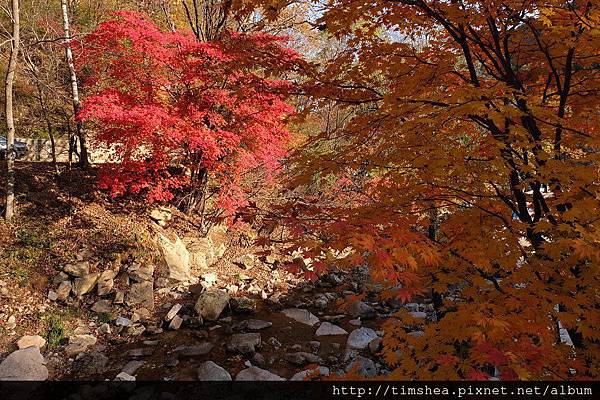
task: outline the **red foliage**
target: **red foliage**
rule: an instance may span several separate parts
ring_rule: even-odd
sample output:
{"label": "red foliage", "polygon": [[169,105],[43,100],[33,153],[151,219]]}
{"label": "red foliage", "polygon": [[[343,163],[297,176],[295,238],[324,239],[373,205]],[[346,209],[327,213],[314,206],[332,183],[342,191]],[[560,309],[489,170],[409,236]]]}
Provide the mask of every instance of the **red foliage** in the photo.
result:
{"label": "red foliage", "polygon": [[249,34],[227,33],[221,41],[212,43],[200,42],[187,32],[163,32],[150,20],[139,13],[119,12],[114,20],[100,24],[95,31],[83,39],[80,64],[86,87],[95,89],[85,100],[79,118],[97,123],[98,130],[97,141],[113,152],[111,162],[101,168],[100,187],[109,189],[115,195],[145,192],[149,201],[169,201],[177,191],[194,185],[194,178],[205,172],[220,189],[217,205],[231,212],[245,203],[244,177],[246,173],[262,167],[268,180],[280,167],[279,161],[284,155],[289,134],[283,121],[294,109],[283,101],[293,87],[291,81],[273,78],[290,71],[299,60],[298,55],[282,46],[283,38],[260,33]]}

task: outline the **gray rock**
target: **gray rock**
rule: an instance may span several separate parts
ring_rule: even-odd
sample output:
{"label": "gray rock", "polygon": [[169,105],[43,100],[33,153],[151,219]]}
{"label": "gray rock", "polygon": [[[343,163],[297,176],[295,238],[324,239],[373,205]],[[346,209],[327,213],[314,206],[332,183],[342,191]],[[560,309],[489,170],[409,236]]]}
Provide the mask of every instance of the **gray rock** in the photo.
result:
{"label": "gray rock", "polygon": [[236,381],[285,381],[285,379],[275,374],[263,369],[253,366],[239,372],[236,376]]}
{"label": "gray rock", "polygon": [[82,354],[78,357],[73,366],[76,371],[83,376],[98,375],[104,372],[109,360],[107,356],[97,351],[91,351]]}
{"label": "gray rock", "polygon": [[114,380],[115,381],[133,381],[137,380],[132,376],[124,372],[120,372],[116,377]]}
{"label": "gray rock", "polygon": [[322,360],[317,356],[311,353],[305,352],[297,352],[295,353],[289,353],[285,355],[285,360],[291,363],[299,366],[304,365],[310,363],[320,363]]}
{"label": "gray rock", "polygon": [[95,312],[98,313],[110,313],[112,310],[112,302],[109,300],[100,300],[96,302],[95,302],[91,309]]}
{"label": "gray rock", "polygon": [[135,283],[131,285],[130,289],[126,297],[126,304],[131,305],[141,305],[151,311],[154,307],[154,303],[153,282],[149,281],[145,281],[143,282]]}
{"label": "gray rock", "polygon": [[65,265],[63,271],[68,274],[75,277],[84,277],[84,276],[89,274],[89,263],[84,261],[79,261],[81,262],[72,263]]}
{"label": "gray rock", "polygon": [[427,318],[427,314],[425,312],[413,311],[414,312],[410,312],[411,316],[414,318],[420,319],[424,319]]}
{"label": "gray rock", "polygon": [[195,305],[195,309],[200,316],[204,319],[211,320],[217,320],[229,302],[229,296],[226,292],[220,291],[207,291],[200,295]]}
{"label": "gray rock", "polygon": [[79,334],[69,338],[69,342],[65,350],[67,356],[72,357],[84,352],[91,346],[95,345],[98,339],[94,336],[89,334]]}
{"label": "gray rock", "polygon": [[290,380],[291,381],[302,381],[309,377],[315,376],[316,377],[321,376],[325,376],[329,375],[330,371],[328,367],[320,366],[316,369],[310,369],[298,372],[299,373],[294,374]]}
{"label": "gray rock", "polygon": [[369,328],[363,327],[352,331],[348,337],[347,344],[347,348],[352,349],[363,349],[367,347],[372,340],[377,338],[378,336],[376,332]]}
{"label": "gray rock", "polygon": [[134,360],[132,360],[125,364],[121,370],[125,373],[129,375],[133,376],[137,370],[138,369],[144,364],[144,361]]}
{"label": "gray rock", "polygon": [[352,316],[356,318],[361,317],[359,318],[366,319],[373,318],[375,315],[375,311],[372,307],[361,301],[356,301],[349,307],[348,311]]}
{"label": "gray rock", "polygon": [[167,278],[177,281],[188,281],[192,279],[192,275],[190,269],[190,254],[185,245],[178,236],[174,242],[171,242],[167,237],[159,233],[158,238],[158,242],[164,257],[165,262],[167,266]]}
{"label": "gray rock", "polygon": [[251,330],[259,330],[267,328],[272,326],[272,322],[261,320],[251,319],[247,321],[247,328]]}
{"label": "gray rock", "polygon": [[0,381],[45,381],[48,377],[49,373],[45,365],[45,361],[38,347],[33,346],[18,350],[12,353],[4,360],[0,364]]}
{"label": "gray rock", "polygon": [[176,349],[177,353],[179,357],[195,357],[208,354],[214,347],[214,345],[208,342],[205,342],[195,346],[181,346]]}
{"label": "gray rock", "polygon": [[54,301],[58,300],[59,296],[57,292],[50,290],[47,295],[47,297],[50,301]]}
{"label": "gray rock", "polygon": [[408,335],[414,337],[414,338],[418,338],[424,335],[425,334],[424,331],[419,331],[421,330],[417,331],[409,332]]}
{"label": "gray rock", "polygon": [[316,336],[320,336],[341,335],[345,335],[349,333],[342,328],[336,325],[332,324],[328,322],[323,322],[319,327],[316,332]]}
{"label": "gray rock", "polygon": [[39,348],[43,347],[46,343],[46,340],[42,337],[38,335],[35,335],[31,336],[25,336],[21,337],[17,343],[18,349],[22,349],[34,346],[35,347]]}
{"label": "gray rock", "polygon": [[319,322],[319,319],[309,311],[305,309],[292,308],[288,309],[284,309],[283,312],[286,317],[296,320],[296,321],[307,325],[312,326]]}
{"label": "gray rock", "polygon": [[234,352],[239,352],[243,354],[251,354],[255,353],[257,347],[261,346],[261,335],[258,333],[248,333],[244,334],[233,334],[227,347],[228,350]]}
{"label": "gray rock", "polygon": [[72,290],[79,297],[80,297],[90,292],[95,286],[97,282],[99,275],[98,273],[93,273],[84,276],[80,278],[75,278]]}
{"label": "gray rock", "polygon": [[377,376],[378,372],[375,363],[371,360],[361,356],[357,356],[355,360],[349,364],[346,368],[346,372],[353,372],[364,377],[370,378],[376,376]]}
{"label": "gray rock", "polygon": [[232,379],[230,374],[226,370],[215,363],[211,361],[207,361],[200,365],[200,366],[197,370],[198,379],[201,381],[231,381]]}

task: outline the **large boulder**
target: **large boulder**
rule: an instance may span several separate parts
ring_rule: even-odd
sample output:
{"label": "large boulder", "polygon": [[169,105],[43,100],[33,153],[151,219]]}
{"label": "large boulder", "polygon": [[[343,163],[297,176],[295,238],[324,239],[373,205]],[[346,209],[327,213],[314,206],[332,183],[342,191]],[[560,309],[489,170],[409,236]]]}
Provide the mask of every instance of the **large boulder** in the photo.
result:
{"label": "large boulder", "polygon": [[236,376],[236,381],[285,381],[285,379],[281,377],[266,370],[253,366],[239,372]]}
{"label": "large boulder", "polygon": [[207,361],[200,365],[200,366],[197,370],[198,379],[201,381],[231,381],[232,379],[230,374],[226,370],[215,363],[211,361]]}
{"label": "large boulder", "polygon": [[45,381],[48,377],[48,370],[45,364],[44,356],[43,358],[38,347],[33,346],[18,350],[10,354],[0,365],[0,381]]}
{"label": "large boulder", "polygon": [[229,302],[229,295],[225,292],[216,290],[214,291],[208,291],[201,294],[198,299],[195,305],[195,309],[199,315],[204,319],[211,320],[217,320]]}
{"label": "large boulder", "polygon": [[190,268],[190,254],[184,243],[183,243],[179,237],[176,237],[175,241],[171,242],[167,237],[159,233],[158,238],[158,243],[161,249],[167,268],[167,278],[177,281],[188,281],[192,279]]}

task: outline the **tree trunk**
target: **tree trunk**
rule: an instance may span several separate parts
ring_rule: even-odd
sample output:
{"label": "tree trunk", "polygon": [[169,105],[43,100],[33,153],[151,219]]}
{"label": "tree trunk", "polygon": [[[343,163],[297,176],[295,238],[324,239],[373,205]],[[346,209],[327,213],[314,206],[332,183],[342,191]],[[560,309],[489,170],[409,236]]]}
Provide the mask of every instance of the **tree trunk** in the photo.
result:
{"label": "tree trunk", "polygon": [[20,40],[20,29],[19,0],[12,0],[12,24],[13,30],[11,44],[11,49],[5,84],[5,110],[7,130],[7,138],[6,161],[7,169],[5,220],[9,222],[13,219],[15,211],[15,172],[14,168],[15,156],[14,146],[15,138],[15,130],[13,112],[13,84],[14,84]]}
{"label": "tree trunk", "polygon": [[170,5],[168,0],[161,0],[160,3],[161,10],[162,10],[165,16],[166,21],[170,31],[175,32],[177,29],[176,24],[174,21],[171,10]]}
{"label": "tree trunk", "polygon": [[[62,15],[65,40],[65,50],[67,63],[69,68],[73,107],[75,119],[77,118],[80,108],[80,102],[79,98],[77,77],[74,64],[71,46],[71,38],[70,33],[67,0],[61,0]],[[79,140],[80,149],[79,154],[79,163],[82,168],[85,168],[89,166],[89,162],[86,141],[85,137],[82,131],[82,122],[76,119],[76,133]]]}
{"label": "tree trunk", "polygon": [[46,123],[49,137],[51,145],[51,152],[53,168],[57,176],[59,173],[56,155],[56,147],[55,140],[53,132],[53,127],[49,116],[47,107],[46,103],[44,99],[44,94],[41,86],[39,80],[36,80],[36,84],[38,93],[38,99],[40,106],[42,110],[43,117]]}

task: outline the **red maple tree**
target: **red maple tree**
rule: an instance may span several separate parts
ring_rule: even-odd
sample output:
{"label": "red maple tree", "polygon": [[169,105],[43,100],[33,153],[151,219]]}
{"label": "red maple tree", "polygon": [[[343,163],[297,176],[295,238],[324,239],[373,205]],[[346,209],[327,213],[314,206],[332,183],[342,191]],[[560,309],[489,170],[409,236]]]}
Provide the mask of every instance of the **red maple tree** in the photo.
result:
{"label": "red maple tree", "polygon": [[79,118],[96,124],[99,128],[96,140],[110,151],[111,161],[101,166],[100,187],[109,189],[114,196],[129,193],[145,193],[149,201],[168,201],[179,195],[189,211],[204,203],[209,180],[212,186],[218,188],[217,206],[231,213],[246,202],[244,186],[248,172],[261,168],[266,180],[280,168],[279,160],[285,155],[288,134],[284,119],[294,111],[284,100],[293,87],[292,81],[280,78],[301,59],[296,53],[284,47],[284,38],[261,33],[227,33],[217,42],[200,42],[189,32],[163,32],[148,17],[135,12],[119,12],[114,19],[101,24],[82,40],[81,68],[89,94],[85,100]]}

